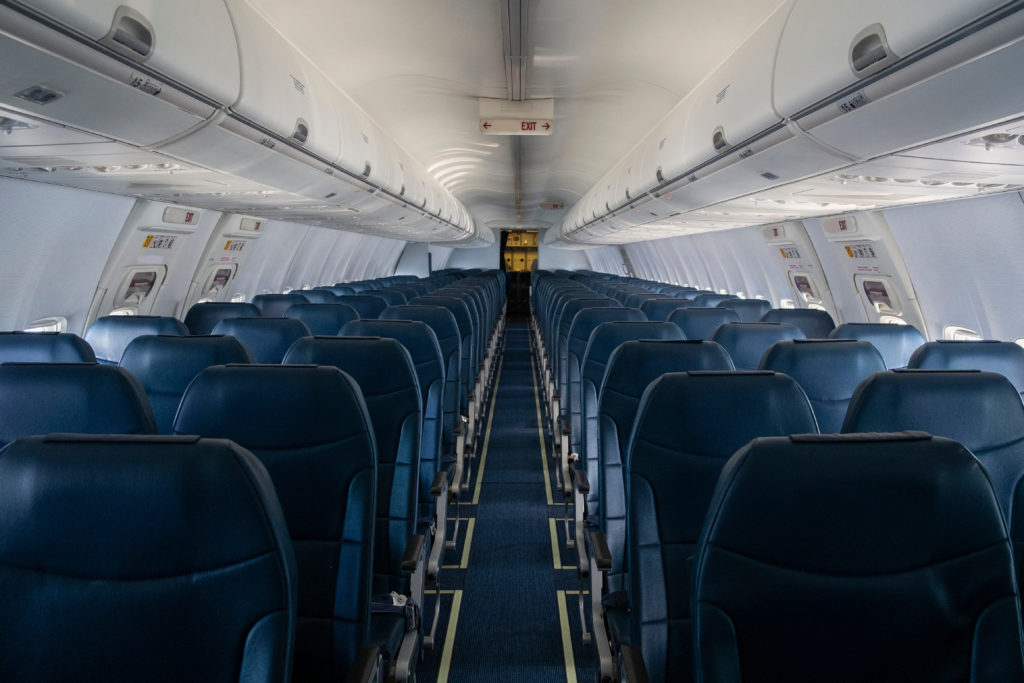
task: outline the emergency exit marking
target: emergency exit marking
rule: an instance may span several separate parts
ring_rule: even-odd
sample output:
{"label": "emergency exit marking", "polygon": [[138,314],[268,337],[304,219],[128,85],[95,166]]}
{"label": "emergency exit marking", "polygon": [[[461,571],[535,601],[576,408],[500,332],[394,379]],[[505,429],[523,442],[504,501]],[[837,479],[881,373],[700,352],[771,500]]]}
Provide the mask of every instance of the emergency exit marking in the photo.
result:
{"label": "emergency exit marking", "polygon": [[854,245],[847,245],[845,249],[849,257],[855,259],[872,258],[876,258],[876,253],[871,245],[859,244]]}
{"label": "emergency exit marking", "polygon": [[237,252],[242,250],[246,244],[246,240],[227,240],[223,250],[228,251],[233,251]]}
{"label": "emergency exit marking", "polygon": [[491,135],[549,135],[553,129],[553,121],[542,119],[502,119],[480,119],[480,132]]}
{"label": "emergency exit marking", "polygon": [[145,249],[171,249],[173,246],[177,236],[171,235],[149,234],[145,239],[142,246]]}

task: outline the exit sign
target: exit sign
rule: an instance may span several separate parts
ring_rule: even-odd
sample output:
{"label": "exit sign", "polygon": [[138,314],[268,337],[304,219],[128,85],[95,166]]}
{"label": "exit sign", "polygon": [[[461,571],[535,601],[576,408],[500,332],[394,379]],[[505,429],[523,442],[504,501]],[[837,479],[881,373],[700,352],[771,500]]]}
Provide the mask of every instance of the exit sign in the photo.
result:
{"label": "exit sign", "polygon": [[492,135],[550,135],[554,129],[553,121],[546,119],[511,119],[489,118],[480,120],[480,131],[485,134]]}
{"label": "exit sign", "polygon": [[479,131],[486,135],[519,135],[523,136],[550,135],[555,131],[554,99],[544,99],[515,101],[480,98],[479,103]]}

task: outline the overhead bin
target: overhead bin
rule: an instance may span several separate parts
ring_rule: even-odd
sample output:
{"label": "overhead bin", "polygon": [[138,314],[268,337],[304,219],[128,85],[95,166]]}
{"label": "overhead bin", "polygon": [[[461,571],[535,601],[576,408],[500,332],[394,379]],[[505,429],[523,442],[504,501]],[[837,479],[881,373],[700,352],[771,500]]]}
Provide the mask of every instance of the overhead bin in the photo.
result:
{"label": "overhead bin", "polygon": [[148,0],[21,0],[20,4],[37,11],[128,59],[141,64],[224,105],[232,104],[238,98],[240,81],[239,56],[231,21],[226,8],[221,0],[175,0],[171,2],[155,2]]}
{"label": "overhead bin", "polygon": [[856,2],[835,2],[827,0],[796,0],[785,26],[775,63],[774,100],[779,113],[790,116],[877,72],[1002,5],[1007,4],[1006,0],[881,0],[860,0]]}

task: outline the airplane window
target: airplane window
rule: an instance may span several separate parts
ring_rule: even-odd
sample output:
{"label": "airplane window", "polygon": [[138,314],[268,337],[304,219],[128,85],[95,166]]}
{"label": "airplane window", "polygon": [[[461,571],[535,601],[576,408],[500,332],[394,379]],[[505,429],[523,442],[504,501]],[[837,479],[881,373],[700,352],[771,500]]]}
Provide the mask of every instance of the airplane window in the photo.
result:
{"label": "airplane window", "polygon": [[880,322],[886,324],[901,325],[905,325],[909,324],[899,316],[891,315],[880,315]]}
{"label": "airplane window", "polygon": [[247,294],[240,292],[233,295],[230,300],[233,303],[244,303],[248,301]]}
{"label": "airplane window", "polygon": [[827,313],[827,309],[822,305],[817,303],[809,303],[808,308],[817,310],[826,311]]}
{"label": "airplane window", "polygon": [[943,339],[959,341],[981,341],[983,338],[979,332],[960,326],[952,325],[948,325],[943,327]]}
{"label": "airplane window", "polygon": [[1019,338],[1014,340],[1014,344],[1015,343],[1020,346],[1024,347],[1024,338]]}
{"label": "airplane window", "polygon": [[124,306],[113,309],[107,314],[113,316],[133,316],[138,315],[138,306]]}
{"label": "airplane window", "polygon": [[295,289],[291,287],[285,287],[282,291],[282,293],[287,294],[291,293]]}
{"label": "airplane window", "polygon": [[884,283],[880,281],[872,280],[864,280],[862,284],[865,294],[878,313],[891,315],[900,313],[896,309]]}
{"label": "airplane window", "polygon": [[718,290],[719,294],[726,295],[728,294],[728,291],[725,289],[720,289]]}
{"label": "airplane window", "polygon": [[31,322],[22,330],[25,332],[66,332],[68,322],[66,317],[60,316],[48,316]]}
{"label": "airplane window", "polygon": [[784,298],[780,300],[780,308],[787,309],[791,309],[795,308],[795,304],[793,300],[788,298]]}
{"label": "airplane window", "polygon": [[817,298],[815,294],[809,278],[803,275],[794,275],[793,281],[801,295],[808,301],[810,301]]}

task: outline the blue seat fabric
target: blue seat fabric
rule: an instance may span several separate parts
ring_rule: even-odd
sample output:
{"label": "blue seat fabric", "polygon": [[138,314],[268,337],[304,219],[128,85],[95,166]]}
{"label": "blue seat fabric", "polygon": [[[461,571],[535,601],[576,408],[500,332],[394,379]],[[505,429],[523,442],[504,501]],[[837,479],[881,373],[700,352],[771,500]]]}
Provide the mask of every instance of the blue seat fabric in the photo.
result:
{"label": "blue seat fabric", "polygon": [[360,318],[358,311],[350,305],[337,303],[312,303],[310,304],[294,304],[285,311],[284,317],[297,319],[304,323],[313,335],[329,336],[338,334],[339,330],[347,323]]}
{"label": "blue seat fabric", "polygon": [[1006,377],[1020,393],[1024,394],[1024,348],[1013,342],[989,340],[981,341],[933,341],[922,345],[913,352],[907,367],[925,369],[973,369],[999,373]]}
{"label": "blue seat fabric", "polygon": [[655,298],[644,301],[640,308],[649,320],[656,321],[667,321],[670,314],[678,309],[687,307],[688,302],[675,298]]}
{"label": "blue seat fabric", "polygon": [[288,350],[295,341],[311,334],[308,327],[299,320],[288,318],[230,318],[219,322],[213,330],[213,335],[230,335],[242,342],[250,351],[256,363],[267,364],[280,363]]}
{"label": "blue seat fabric", "polygon": [[85,340],[76,335],[68,333],[33,333],[5,331],[0,333],[0,363],[19,362],[28,362],[93,363],[97,362],[93,349]]}
{"label": "blue seat fabric", "polygon": [[912,325],[897,325],[882,323],[845,323],[835,328],[830,334],[830,338],[856,339],[869,342],[874,345],[882,356],[887,369],[892,369],[906,367],[914,351],[925,342],[923,335]]}
{"label": "blue seat fabric", "polygon": [[717,328],[721,325],[732,322],[739,322],[739,316],[731,309],[719,308],[687,308],[674,311],[667,320],[679,327],[687,339],[699,340],[710,339]]}
{"label": "blue seat fabric", "polygon": [[92,348],[99,363],[117,365],[130,342],[137,337],[144,335],[184,336],[189,334],[188,328],[180,321],[172,317],[150,316],[108,316],[98,318],[87,330],[85,340]]}
{"label": "blue seat fabric", "polygon": [[185,325],[193,335],[210,335],[218,323],[222,320],[230,318],[247,317],[258,317],[262,315],[259,308],[251,303],[214,302],[198,303],[190,308],[184,320]]}
{"label": "blue seat fabric", "polygon": [[741,322],[756,322],[760,321],[763,315],[772,307],[769,301],[761,299],[741,299],[735,298],[721,301],[714,307],[723,308],[728,308],[736,312]]}
{"label": "blue seat fabric", "polygon": [[355,295],[343,295],[338,297],[338,303],[346,304],[351,306],[357,310],[361,318],[377,318],[384,309],[389,305],[386,299],[379,296],[357,294]]}
{"label": "blue seat fabric", "polygon": [[794,309],[771,309],[762,316],[761,321],[766,322],[780,322],[793,324],[802,330],[808,339],[827,339],[835,326],[834,322],[829,313],[823,310],[806,308],[796,308]]}
{"label": "blue seat fabric", "polygon": [[250,302],[259,308],[262,316],[267,317],[282,317],[291,305],[309,303],[310,301],[306,296],[298,292],[294,292],[287,294],[262,294],[254,296]]}
{"label": "blue seat fabric", "polygon": [[790,323],[738,322],[722,324],[711,336],[711,340],[720,344],[729,354],[738,370],[757,370],[765,352],[776,342],[785,340],[806,338],[803,331]]}

